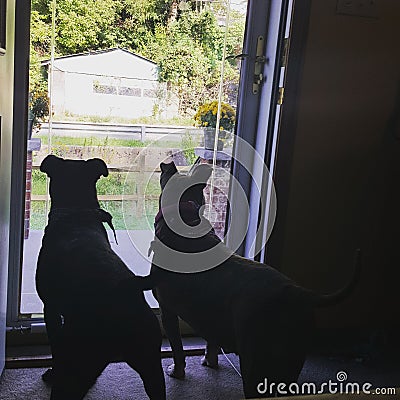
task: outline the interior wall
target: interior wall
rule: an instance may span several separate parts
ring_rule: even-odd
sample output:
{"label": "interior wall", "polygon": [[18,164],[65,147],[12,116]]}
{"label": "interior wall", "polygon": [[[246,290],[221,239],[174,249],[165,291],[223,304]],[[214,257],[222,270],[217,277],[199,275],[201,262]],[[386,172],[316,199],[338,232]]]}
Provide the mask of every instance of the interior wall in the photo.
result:
{"label": "interior wall", "polygon": [[1,120],[0,141],[0,372],[4,369],[5,350],[5,333],[7,301],[7,283],[9,251],[9,233],[10,211],[11,169],[13,102],[14,39],[15,9],[15,0],[7,0],[7,7],[6,49],[5,55],[0,56],[0,116]]}
{"label": "interior wall", "polygon": [[[400,2],[393,0],[375,0],[377,18],[337,14],[337,0],[309,0],[309,20],[297,12],[303,0],[296,1],[295,23],[304,39],[293,50],[289,58],[288,83],[294,86],[286,86],[275,179],[278,203],[278,214],[271,240],[271,263],[303,285],[322,293],[332,292],[340,288],[351,277],[353,252],[359,246],[362,251],[362,269],[360,281],[353,295],[345,302],[318,313],[318,326],[323,327],[374,327],[378,329],[399,324],[396,316],[400,302],[400,295],[397,287],[400,276],[399,238],[400,128],[400,54],[397,50],[400,33]],[[296,13],[304,19],[296,22]]]}

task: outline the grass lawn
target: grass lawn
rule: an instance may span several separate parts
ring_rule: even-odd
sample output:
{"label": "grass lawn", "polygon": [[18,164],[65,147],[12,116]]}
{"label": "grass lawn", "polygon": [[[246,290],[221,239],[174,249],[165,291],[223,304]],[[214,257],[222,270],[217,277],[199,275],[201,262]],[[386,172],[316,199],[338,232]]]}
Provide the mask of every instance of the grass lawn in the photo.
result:
{"label": "grass lawn", "polygon": [[174,117],[166,119],[161,118],[157,118],[153,116],[145,116],[138,118],[127,118],[111,116],[102,116],[92,115],[85,116],[70,114],[66,114],[62,115],[56,115],[52,117],[54,121],[88,122],[95,123],[112,123],[131,124],[138,125],[136,124],[153,125],[166,125],[185,126],[192,127],[195,123],[194,119],[185,117]]}
{"label": "grass lawn", "polygon": [[[112,214],[115,229],[140,230],[146,230],[151,228],[153,224],[155,216],[158,210],[158,202],[157,198],[160,192],[159,183],[159,175],[154,175],[145,177],[141,176],[142,187],[138,186],[138,174],[131,172],[113,172],[107,177],[101,177],[97,183],[97,187],[98,195],[120,195],[122,200],[112,200],[100,201],[100,206]],[[46,202],[42,200],[36,200],[31,202],[31,229],[43,229],[46,225]],[[35,168],[32,172],[32,195],[46,195],[47,179],[46,175]],[[134,195],[139,194],[144,191],[144,200],[140,202],[136,200],[124,199],[123,195]]]}
{"label": "grass lawn", "polygon": [[[59,136],[52,136],[51,143],[52,147],[75,146],[90,147],[94,146],[101,147],[123,147],[142,148],[146,147],[163,148],[182,148],[182,143],[178,140],[164,140],[164,139],[156,141],[142,141],[134,139],[120,139],[105,137],[106,138],[94,137],[81,137]],[[34,138],[40,138],[43,145],[48,145],[49,139],[47,135],[35,135]]]}
{"label": "grass lawn", "polygon": [[[139,140],[131,139],[133,140],[116,139],[107,137],[103,138],[95,137],[83,137],[61,136],[53,136],[51,142],[53,146],[84,146],[82,147],[91,146],[108,146],[115,147],[113,146],[130,147],[145,147],[151,143],[149,142],[143,142]],[[48,145],[49,141],[48,135],[36,135],[35,137],[40,138],[43,145]]]}
{"label": "grass lawn", "polygon": [[[143,229],[149,229],[152,225],[158,209],[158,198],[160,191],[158,174],[151,175],[147,173],[140,176],[135,172],[123,172],[111,171],[108,177],[102,177],[97,183],[98,196],[107,195],[121,196],[121,199],[101,201],[101,207],[112,213],[115,228],[132,230]],[[180,141],[162,140],[157,142],[109,138],[87,137],[76,137],[56,136],[52,137],[52,153],[62,155],[68,146],[87,147],[94,147],[98,146],[100,150],[112,150],[119,147],[141,148],[146,147],[180,149],[190,164],[195,161],[194,149],[197,145],[197,139],[189,134],[184,134]],[[31,229],[44,229],[47,221],[47,215],[46,202],[42,200],[32,200],[31,205]],[[45,195],[47,190],[47,177],[36,168],[32,172],[32,195]],[[47,135],[40,136],[43,145],[48,145],[49,139]],[[123,195],[138,196],[139,200],[126,200]]]}

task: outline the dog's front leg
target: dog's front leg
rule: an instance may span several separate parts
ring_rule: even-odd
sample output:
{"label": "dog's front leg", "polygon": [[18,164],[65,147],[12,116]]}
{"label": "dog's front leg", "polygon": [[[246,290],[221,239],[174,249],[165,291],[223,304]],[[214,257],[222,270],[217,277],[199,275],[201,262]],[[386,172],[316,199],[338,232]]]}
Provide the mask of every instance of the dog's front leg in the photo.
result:
{"label": "dog's front leg", "polygon": [[165,330],[167,336],[170,343],[173,354],[174,364],[170,365],[167,369],[167,374],[172,377],[179,379],[184,379],[185,375],[185,358],[181,336],[179,327],[179,323],[178,316],[174,313],[167,309],[161,306],[161,315],[163,326]]}

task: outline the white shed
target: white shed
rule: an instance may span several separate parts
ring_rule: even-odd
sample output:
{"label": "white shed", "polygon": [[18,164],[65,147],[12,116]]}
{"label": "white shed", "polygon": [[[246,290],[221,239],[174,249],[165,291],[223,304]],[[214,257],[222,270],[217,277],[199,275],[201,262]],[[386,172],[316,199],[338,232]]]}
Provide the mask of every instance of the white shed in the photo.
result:
{"label": "white shed", "polygon": [[[155,63],[145,58],[122,49],[111,49],[73,55],[56,58],[54,62],[53,89],[53,111],[55,115],[71,114],[76,115],[99,116],[115,116],[129,118],[134,118],[153,115],[155,107],[165,112],[175,114],[170,107],[166,107],[166,85],[158,83],[158,69]],[[49,64],[49,60],[43,64]]]}

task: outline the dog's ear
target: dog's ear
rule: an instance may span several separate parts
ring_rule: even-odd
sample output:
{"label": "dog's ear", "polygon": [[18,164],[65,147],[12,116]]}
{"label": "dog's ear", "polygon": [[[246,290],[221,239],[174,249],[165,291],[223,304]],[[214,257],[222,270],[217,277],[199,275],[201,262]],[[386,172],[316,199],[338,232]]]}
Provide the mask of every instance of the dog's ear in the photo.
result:
{"label": "dog's ear", "polygon": [[90,165],[91,170],[97,179],[101,176],[107,177],[109,173],[106,163],[101,159],[99,158],[92,158],[94,159],[87,160],[87,164]]}
{"label": "dog's ear", "polygon": [[174,174],[177,172],[178,172],[175,164],[173,160],[171,163],[163,163],[163,161],[160,165],[160,168],[162,173],[166,173],[168,172],[172,174]]}
{"label": "dog's ear", "polygon": [[208,164],[199,164],[199,165],[195,167],[191,175],[192,179],[197,183],[195,184],[201,184],[205,187],[209,178],[210,178],[212,171],[212,167]]}
{"label": "dog's ear", "polygon": [[47,155],[43,160],[40,166],[40,171],[45,173],[49,176],[51,177],[54,173],[54,171],[58,168],[60,163],[65,160],[54,155]]}
{"label": "dog's ear", "polygon": [[167,164],[165,163],[161,163],[160,166],[161,169],[160,182],[161,189],[164,190],[164,188],[167,183],[171,177],[177,173],[178,173],[178,171],[174,162],[172,162]]}

